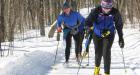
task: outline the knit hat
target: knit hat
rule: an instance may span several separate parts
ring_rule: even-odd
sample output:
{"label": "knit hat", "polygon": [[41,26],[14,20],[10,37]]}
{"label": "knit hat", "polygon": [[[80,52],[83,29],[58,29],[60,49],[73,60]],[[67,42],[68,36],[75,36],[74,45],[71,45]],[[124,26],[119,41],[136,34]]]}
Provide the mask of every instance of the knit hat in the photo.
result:
{"label": "knit hat", "polygon": [[65,2],[62,7],[62,9],[70,8],[70,6],[68,2]]}

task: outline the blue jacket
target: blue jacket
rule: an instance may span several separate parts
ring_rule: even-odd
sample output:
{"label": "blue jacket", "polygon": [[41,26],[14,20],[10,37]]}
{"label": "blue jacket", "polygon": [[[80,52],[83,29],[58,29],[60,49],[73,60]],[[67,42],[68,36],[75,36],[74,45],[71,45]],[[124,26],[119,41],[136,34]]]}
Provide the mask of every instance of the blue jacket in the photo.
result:
{"label": "blue jacket", "polygon": [[93,26],[94,24],[94,33],[99,37],[101,37],[101,33],[102,34],[104,30],[107,30],[111,32],[112,35],[115,31],[114,21],[113,16],[114,15],[109,14],[111,15],[106,15],[102,13],[101,13],[99,14],[98,15],[98,19],[97,17],[98,22],[94,22]]}
{"label": "blue jacket", "polygon": [[85,19],[83,16],[82,17],[80,13],[73,11],[71,11],[69,15],[68,15],[64,13],[62,13],[62,14],[58,16],[57,21],[57,27],[61,27],[61,24],[64,23],[64,25],[68,26],[68,27],[72,28],[77,25],[77,22],[79,22],[80,26],[78,27],[79,31],[83,31],[84,27],[84,23]]}
{"label": "blue jacket", "polygon": [[110,12],[111,13],[105,14],[103,13],[102,10],[101,6],[99,6],[97,7],[91,11],[91,12],[87,18],[86,17],[85,25],[87,25],[89,27],[93,26],[94,28],[94,32],[97,36],[101,37],[101,35],[104,29],[105,30],[109,30],[112,34],[116,34],[114,33],[116,28],[117,31],[119,36],[119,38],[123,37],[123,31],[122,33],[123,23],[122,18],[120,13],[116,8],[112,8]]}

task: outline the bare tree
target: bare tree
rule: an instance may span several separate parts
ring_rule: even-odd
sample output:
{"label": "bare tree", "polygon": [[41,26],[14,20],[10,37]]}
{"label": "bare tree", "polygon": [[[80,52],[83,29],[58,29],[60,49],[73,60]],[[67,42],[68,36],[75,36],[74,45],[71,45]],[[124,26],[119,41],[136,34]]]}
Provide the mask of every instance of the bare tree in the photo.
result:
{"label": "bare tree", "polygon": [[1,6],[0,5],[1,9],[0,12],[1,10],[0,19],[0,45],[1,57],[2,55],[1,43],[4,41],[4,33],[5,29],[4,24],[4,0],[1,0],[0,2],[2,3],[0,4]]}
{"label": "bare tree", "polygon": [[44,5],[43,4],[44,0],[40,0],[40,15],[39,19],[40,25],[40,32],[41,36],[45,36],[45,32],[44,19]]}

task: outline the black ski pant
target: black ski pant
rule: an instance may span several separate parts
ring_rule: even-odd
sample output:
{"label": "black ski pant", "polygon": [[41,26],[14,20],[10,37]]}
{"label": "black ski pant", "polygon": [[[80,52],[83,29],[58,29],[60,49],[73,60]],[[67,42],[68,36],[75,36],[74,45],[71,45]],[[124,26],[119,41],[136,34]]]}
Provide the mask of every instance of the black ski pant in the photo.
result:
{"label": "black ski pant", "polygon": [[79,38],[81,37],[79,37],[80,33],[78,33],[74,35],[70,34],[70,32],[69,32],[66,37],[66,42],[65,55],[66,63],[69,59],[70,55],[70,50],[71,46],[72,38],[73,37],[75,44],[75,51],[76,57],[78,57],[78,53],[80,53],[79,45],[80,47],[79,43],[80,44],[79,40],[80,42]]}
{"label": "black ski pant", "polygon": [[79,45],[80,49],[79,47],[80,51],[79,51],[81,55],[82,51],[82,45],[84,38],[84,31],[82,31],[81,33],[80,31],[79,38],[79,43],[80,47]]}
{"label": "black ski pant", "polygon": [[110,70],[111,58],[111,49],[114,39],[114,34],[111,35],[105,38],[103,38],[97,37],[93,32],[93,39],[95,50],[95,65],[96,67],[100,67],[101,59],[103,55],[104,65],[104,72],[108,74],[110,74]]}

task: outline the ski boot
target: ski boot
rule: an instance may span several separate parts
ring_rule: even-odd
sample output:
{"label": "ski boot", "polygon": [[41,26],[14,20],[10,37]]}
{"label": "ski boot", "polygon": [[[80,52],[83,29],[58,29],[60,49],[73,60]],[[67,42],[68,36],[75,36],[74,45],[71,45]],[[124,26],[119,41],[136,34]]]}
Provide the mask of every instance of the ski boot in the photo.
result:
{"label": "ski boot", "polygon": [[82,54],[82,58],[86,58],[86,57],[88,54],[88,52],[84,51],[83,56]]}
{"label": "ski boot", "polygon": [[69,61],[65,61],[63,65],[65,67],[69,67]]}
{"label": "ski boot", "polygon": [[100,69],[100,67],[95,67],[94,71],[94,75],[99,75]]}

